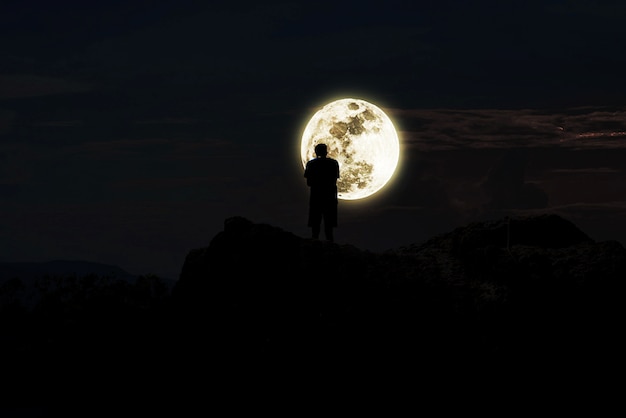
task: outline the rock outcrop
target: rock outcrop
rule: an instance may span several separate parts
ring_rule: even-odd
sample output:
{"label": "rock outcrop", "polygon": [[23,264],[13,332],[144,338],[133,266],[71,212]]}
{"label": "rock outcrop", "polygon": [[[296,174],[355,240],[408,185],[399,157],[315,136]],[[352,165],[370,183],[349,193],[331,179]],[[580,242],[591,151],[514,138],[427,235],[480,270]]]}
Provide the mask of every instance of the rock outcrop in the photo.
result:
{"label": "rock outcrop", "polygon": [[621,302],[626,274],[626,249],[617,241],[595,242],[570,222],[556,215],[542,215],[473,223],[424,242],[376,254],[355,247],[302,238],[279,228],[238,217],[226,219],[224,230],[216,235],[208,247],[190,251],[172,295],[183,325],[221,351],[224,358],[247,358],[260,353],[281,359],[314,358],[322,362],[387,367],[404,365],[473,364],[509,366],[551,361],[566,364],[589,364],[616,356],[624,308]]}

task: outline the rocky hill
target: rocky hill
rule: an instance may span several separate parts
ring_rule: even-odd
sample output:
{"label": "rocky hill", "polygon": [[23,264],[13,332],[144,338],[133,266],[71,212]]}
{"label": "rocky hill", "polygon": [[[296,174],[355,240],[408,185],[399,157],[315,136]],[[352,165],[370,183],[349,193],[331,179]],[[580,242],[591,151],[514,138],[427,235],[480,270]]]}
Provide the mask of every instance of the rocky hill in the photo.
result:
{"label": "rocky hill", "polygon": [[191,334],[201,335],[225,359],[247,359],[263,354],[287,363],[304,358],[357,370],[401,367],[428,368],[477,366],[484,369],[522,370],[528,367],[584,367],[615,359],[622,347],[620,333],[624,311],[622,299],[626,274],[626,249],[616,241],[595,242],[570,222],[556,215],[539,215],[473,223],[420,243],[377,254],[350,246],[302,238],[279,228],[238,217],[226,219],[223,231],[217,234],[206,248],[190,250],[171,296]]}
{"label": "rocky hill", "polygon": [[[291,416],[305,410],[334,411],[341,404],[346,412],[370,411],[372,402],[378,401],[387,416],[391,398],[416,411],[416,400],[450,406],[458,411],[491,409],[507,400],[505,410],[544,407],[542,393],[559,408],[575,396],[587,400],[594,391],[604,397],[617,387],[623,355],[624,281],[626,277],[626,249],[616,241],[595,242],[572,223],[555,215],[540,215],[472,223],[422,242],[376,254],[351,246],[303,238],[276,227],[239,217],[226,218],[223,230],[214,236],[207,247],[190,250],[171,292],[157,277],[145,277],[135,282],[71,278],[42,289],[42,299],[29,311],[10,295],[20,288],[14,280],[3,285],[0,301],[0,357],[4,359],[3,376],[9,384],[4,396],[14,399],[46,398],[55,401],[92,394],[99,404],[124,405],[124,394],[148,393],[148,405],[161,412],[163,400],[176,394],[239,411],[280,410]],[[457,400],[470,396],[478,403],[470,406]]]}

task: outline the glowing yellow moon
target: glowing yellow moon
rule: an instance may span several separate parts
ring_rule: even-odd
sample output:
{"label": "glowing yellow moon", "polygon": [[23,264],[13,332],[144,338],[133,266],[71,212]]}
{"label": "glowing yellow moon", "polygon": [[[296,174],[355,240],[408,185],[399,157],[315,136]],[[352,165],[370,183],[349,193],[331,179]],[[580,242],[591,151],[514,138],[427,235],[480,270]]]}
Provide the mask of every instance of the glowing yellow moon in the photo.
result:
{"label": "glowing yellow moon", "polygon": [[362,99],[344,98],[327,104],[317,111],[311,118],[304,130],[301,142],[301,159],[304,168],[309,160],[315,157],[314,148],[317,143],[325,143],[328,148],[328,156],[337,160],[340,167],[340,178],[337,183],[339,199],[352,200],[365,198],[374,194],[384,187],[392,177],[398,164],[400,149],[398,135],[390,118],[378,107]]}

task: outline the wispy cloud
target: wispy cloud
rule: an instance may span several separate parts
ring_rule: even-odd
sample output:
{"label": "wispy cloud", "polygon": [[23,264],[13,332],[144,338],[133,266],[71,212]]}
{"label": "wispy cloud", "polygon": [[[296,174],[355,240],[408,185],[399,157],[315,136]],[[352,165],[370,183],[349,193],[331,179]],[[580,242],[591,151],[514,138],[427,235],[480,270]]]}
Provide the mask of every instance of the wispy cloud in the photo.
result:
{"label": "wispy cloud", "polygon": [[80,93],[92,90],[91,86],[85,83],[67,79],[47,76],[19,74],[5,74],[0,76],[0,99],[4,99],[34,97],[71,93]]}
{"label": "wispy cloud", "polygon": [[34,124],[35,126],[48,127],[58,128],[69,127],[77,127],[83,125],[83,122],[79,120],[59,120],[55,121],[46,121],[38,122]]}
{"label": "wispy cloud", "polygon": [[556,169],[552,170],[553,173],[562,174],[609,174],[620,173],[622,170],[606,167],[589,167],[587,168],[583,168],[561,169]]}
{"label": "wispy cloud", "polygon": [[161,119],[149,119],[137,120],[135,123],[139,125],[191,125],[197,123],[197,120],[190,118],[181,118],[168,117]]}
{"label": "wispy cloud", "polygon": [[100,141],[87,141],[74,148],[72,152],[90,157],[96,157],[101,159],[140,156],[148,156],[156,157],[160,155],[169,161],[190,159],[223,158],[235,158],[244,156],[243,148],[231,141],[216,139],[188,139],[190,140],[171,138],[127,138],[123,139]]}
{"label": "wispy cloud", "polygon": [[531,148],[564,147],[576,149],[599,149],[626,148],[626,110],[621,110],[590,108],[577,108],[564,110],[514,109],[395,109],[390,112],[398,121],[405,146],[422,151],[474,148],[515,148],[520,147]]}

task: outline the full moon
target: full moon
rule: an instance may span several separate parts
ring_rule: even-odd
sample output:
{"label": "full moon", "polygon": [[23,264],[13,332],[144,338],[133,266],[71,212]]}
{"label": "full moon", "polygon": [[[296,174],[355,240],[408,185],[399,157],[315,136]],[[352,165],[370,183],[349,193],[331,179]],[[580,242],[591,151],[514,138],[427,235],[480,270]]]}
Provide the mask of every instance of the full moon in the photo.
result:
{"label": "full moon", "polygon": [[328,150],[328,157],[337,159],[340,169],[340,177],[337,182],[339,200],[355,200],[369,197],[384,187],[392,177],[398,164],[400,150],[398,135],[390,118],[378,107],[364,100],[349,98],[344,98],[327,104],[316,112],[305,127],[301,142],[301,159],[304,168],[309,160],[315,158],[314,148],[317,143],[326,143]]}

